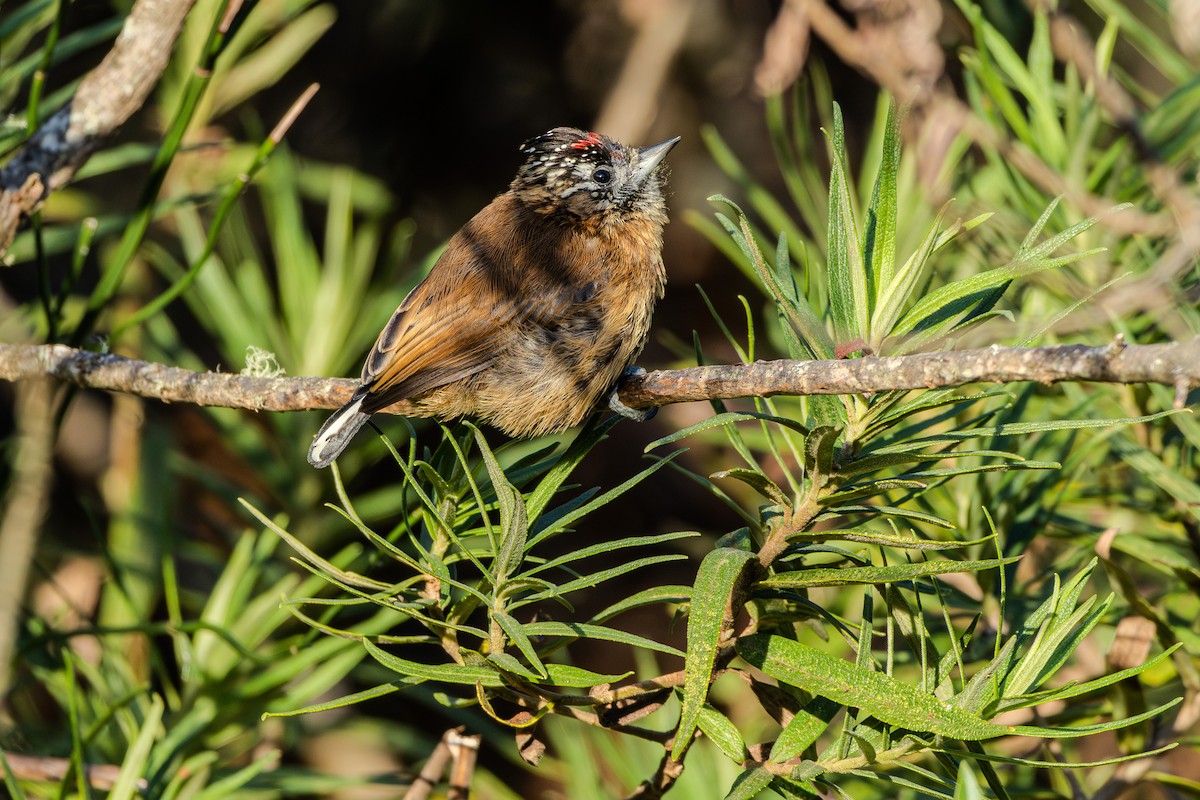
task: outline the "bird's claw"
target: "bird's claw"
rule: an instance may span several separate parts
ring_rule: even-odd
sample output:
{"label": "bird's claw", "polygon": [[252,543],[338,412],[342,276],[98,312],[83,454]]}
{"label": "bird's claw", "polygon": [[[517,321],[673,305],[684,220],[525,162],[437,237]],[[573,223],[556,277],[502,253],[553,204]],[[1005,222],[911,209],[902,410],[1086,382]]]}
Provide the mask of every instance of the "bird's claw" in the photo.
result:
{"label": "bird's claw", "polygon": [[659,408],[655,406],[644,409],[635,409],[622,402],[619,397],[619,388],[626,378],[646,375],[646,369],[636,366],[629,366],[624,369],[617,383],[608,396],[608,406],[612,411],[625,418],[638,423],[644,422],[654,417]]}

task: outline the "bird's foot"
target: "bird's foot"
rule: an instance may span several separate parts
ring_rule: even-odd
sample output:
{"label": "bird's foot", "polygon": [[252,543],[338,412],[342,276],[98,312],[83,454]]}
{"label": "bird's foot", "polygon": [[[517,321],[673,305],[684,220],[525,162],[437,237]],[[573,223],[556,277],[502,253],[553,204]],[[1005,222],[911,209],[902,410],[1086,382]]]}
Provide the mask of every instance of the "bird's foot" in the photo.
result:
{"label": "bird's foot", "polygon": [[626,378],[645,375],[646,369],[636,366],[627,366],[622,373],[608,397],[608,407],[620,416],[635,422],[644,422],[652,418],[658,412],[658,407],[654,406],[644,409],[635,409],[622,402],[619,397],[619,388]]}

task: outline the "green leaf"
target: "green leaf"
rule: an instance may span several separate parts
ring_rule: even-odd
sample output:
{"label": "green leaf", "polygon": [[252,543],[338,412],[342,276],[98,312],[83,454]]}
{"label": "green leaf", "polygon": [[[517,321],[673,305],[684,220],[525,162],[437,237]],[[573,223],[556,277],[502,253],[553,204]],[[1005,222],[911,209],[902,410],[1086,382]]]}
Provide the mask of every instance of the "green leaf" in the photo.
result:
{"label": "green leaf", "polygon": [[1170,410],[1138,417],[1099,419],[1064,419],[1041,422],[1007,423],[994,426],[940,433],[881,447],[864,454],[871,456],[886,454],[902,453],[920,449],[936,443],[956,442],[976,438],[986,438],[1010,436],[1021,436],[1051,431],[1097,428],[1148,422],[1182,412],[1179,410]]}
{"label": "green leaf", "polygon": [[991,397],[1009,395],[1005,388],[994,388],[966,393],[956,389],[932,390],[915,393],[905,402],[898,402],[909,393],[899,392],[883,394],[878,404],[873,403],[868,413],[868,424],[865,435],[860,436],[860,440],[872,438],[878,434],[893,427],[905,418],[916,415],[920,412],[950,406],[965,411],[970,405]]}
{"label": "green leaf", "polygon": [[754,554],[740,549],[722,548],[711,551],[704,559],[698,571],[688,622],[685,678],[681,714],[671,758],[678,761],[691,741],[701,711],[707,699],[710,681],[720,643],[719,639],[730,604],[746,573],[748,563],[754,559]]}
{"label": "green leaf", "polygon": [[754,544],[753,537],[748,527],[744,526],[719,536],[715,544],[715,548],[732,548],[750,551],[754,550]]}
{"label": "green leaf", "polygon": [[228,797],[237,796],[239,790],[258,776],[276,767],[279,760],[279,753],[275,750],[271,750],[248,765],[228,775],[210,783],[201,791],[192,796],[192,800],[222,800]]}
{"label": "green leaf", "polygon": [[951,323],[952,318],[945,315],[946,311],[971,298],[1021,277],[1061,266],[1100,251],[1092,250],[1050,259],[1049,254],[1097,223],[1098,218],[1089,218],[1034,247],[1031,241],[1038,235],[1056,204],[1052,203],[1034,226],[1021,249],[1009,264],[986,271],[937,288],[920,299],[896,325],[891,333],[900,337],[931,324],[938,330]]}
{"label": "green leaf", "polygon": [[687,555],[680,553],[652,556],[627,562],[611,568],[582,576],[574,580],[563,583],[555,587],[530,595],[510,604],[510,609],[551,598],[559,598],[569,593],[585,588],[591,588],[603,582],[626,574],[633,571],[663,563],[687,559]]}
{"label": "green leaf", "polygon": [[683,652],[669,645],[639,635],[592,623],[545,621],[537,621],[525,624],[524,629],[527,635],[533,637],[561,637],[571,639],[581,638],[614,642],[680,657],[684,656]]}
{"label": "green leaf", "polygon": [[[736,225],[726,216],[718,212],[716,216],[728,236],[737,246],[731,258],[735,263],[748,265],[751,279],[757,278],[769,296],[775,300],[778,311],[795,333],[799,335],[808,351],[806,357],[833,358],[834,345],[817,314],[803,294],[795,289],[789,264],[777,263],[775,271],[768,268],[745,215],[737,205],[723,195],[713,195],[708,198],[710,202],[726,204],[735,211],[739,221]],[[780,233],[780,244],[777,248],[777,257],[787,255],[784,234]],[[786,281],[782,278],[784,269],[789,273]],[[797,234],[793,240],[801,240]]]}
{"label": "green leaf", "polygon": [[890,285],[895,268],[897,215],[897,182],[901,153],[901,138],[899,114],[893,100],[888,109],[882,156],[871,201],[868,207],[863,250],[867,266],[873,297],[880,297],[885,287]]}
{"label": "green leaf", "polygon": [[1157,707],[1136,715],[1103,723],[1081,726],[1056,726],[1052,727],[1019,725],[1010,727],[1009,732],[1015,735],[1020,735],[1051,739],[1062,739],[1077,738],[1117,730],[1135,725],[1153,718],[1184,701],[1184,697],[1176,697]]}
{"label": "green leaf", "polygon": [[666,585],[647,588],[614,603],[598,613],[592,618],[598,622],[602,622],[629,610],[659,603],[666,603],[677,604],[690,602],[692,594],[692,587],[679,585]]}
{"label": "green leaf", "polygon": [[740,162],[713,125],[703,125],[701,129],[701,135],[715,162],[726,174],[738,184],[754,211],[759,214],[769,228],[785,232],[795,241],[799,241],[801,234],[792,217],[778,200],[759,182],[755,181],[748,171]]}
{"label": "green leaf", "polygon": [[[172,113],[171,118],[150,171],[150,176],[143,184],[135,213],[129,225],[125,227],[116,250],[107,262],[95,287],[88,298],[82,318],[71,335],[70,343],[78,347],[92,331],[101,313],[118,292],[155,215],[156,199],[163,185],[166,175],[193,120],[211,80],[215,64],[230,39],[230,31],[222,22],[224,12],[214,15],[198,61],[188,74],[185,89]],[[264,145],[263,155],[273,143],[269,140]]]}
{"label": "green leaf", "polygon": [[1129,5],[1121,0],[1090,0],[1099,19],[1116,21],[1124,35],[1136,48],[1141,56],[1145,58],[1174,83],[1183,84],[1196,75],[1194,66],[1180,51],[1178,47],[1164,41],[1163,32],[1166,21],[1144,12],[1156,6],[1143,8]]}
{"label": "green leaf", "polygon": [[4,778],[5,786],[13,800],[26,800],[26,796],[15,776],[15,773],[5,756],[3,750],[0,750],[0,772],[3,772]]}
{"label": "green leaf", "polygon": [[633,536],[615,540],[602,542],[570,552],[527,570],[522,575],[527,577],[580,560],[597,555],[611,553],[621,549],[637,547],[647,547],[684,538],[691,538],[699,536],[699,532],[689,531],[678,531],[655,535]]}
{"label": "green leaf", "polygon": [[770,762],[781,763],[801,755],[807,748],[816,743],[819,736],[827,730],[831,721],[841,709],[840,705],[827,698],[816,696],[795,714],[781,732],[771,749]]}
{"label": "green leaf", "polygon": [[771,784],[775,777],[771,772],[761,765],[757,765],[747,769],[738,775],[726,796],[726,800],[752,800]]}
{"label": "green leaf", "polygon": [[830,516],[841,516],[853,514],[874,514],[898,517],[926,523],[947,529],[954,529],[954,525],[941,517],[912,509],[888,506],[862,505],[846,505],[827,508],[820,516],[822,518]]}
{"label": "green leaf", "polygon": [[746,752],[744,739],[734,723],[717,709],[706,703],[701,709],[697,720],[700,730],[721,749],[726,756],[736,763],[741,764],[746,758]]}
{"label": "green leaf", "polygon": [[317,554],[243,498],[238,498],[238,502],[262,523],[265,527],[273,532],[292,548],[307,562],[320,573],[334,578],[343,583],[369,590],[380,591],[389,589],[391,585],[368,578],[356,573],[346,572]]}
{"label": "green leaf", "polygon": [[627,479],[617,486],[593,498],[586,503],[558,517],[544,527],[538,528],[530,543],[531,546],[564,529],[576,520],[609,503],[643,481],[686,451],[680,450],[656,460],[653,464]]}
{"label": "green leaf", "polygon": [[323,35],[335,22],[337,15],[335,9],[320,5],[293,16],[266,41],[259,42],[253,51],[245,54],[238,52],[236,59],[229,59],[230,66],[214,92],[212,116],[217,117],[240,105],[249,98],[275,82],[277,76],[286,74],[293,66]]}
{"label": "green leaf", "polygon": [[806,437],[809,433],[809,429],[795,420],[789,418],[753,412],[725,412],[704,420],[660,439],[653,441],[644,448],[645,453],[663,445],[672,443],[696,433],[716,427],[727,425],[742,421],[763,420],[776,423],[795,431]]}
{"label": "green leaf", "polygon": [[[110,19],[106,19],[62,37],[54,47],[49,66],[60,64],[65,60],[98,44],[108,42],[120,32],[125,19],[119,15]],[[0,93],[9,101],[10,86],[28,81],[38,70],[44,68],[43,52],[35,52],[13,63],[8,55],[0,63]],[[51,4],[40,2],[25,3],[14,8],[10,5],[0,19],[0,40],[5,40],[26,23],[31,16],[35,16]],[[40,116],[42,122],[55,109],[50,97],[42,103]],[[16,52],[20,53],[19,44],[15,48]],[[6,42],[4,46],[14,46]],[[7,155],[1,151],[0,155]]]}
{"label": "green leaf", "polygon": [[[1045,769],[1075,769],[1100,767],[1155,756],[1172,750],[1179,746],[1179,742],[1172,742],[1162,747],[1151,750],[1142,751],[1112,758],[1093,761],[1078,761],[1044,760],[1006,756],[974,750],[964,751],[942,747],[929,748],[934,752],[945,753],[960,758],[970,758],[991,763],[1010,764]],[[1146,780],[1163,780],[1152,772],[1147,774]]]}
{"label": "green leaf", "polygon": [[[1200,797],[1200,781],[1181,776],[1155,770],[1151,770],[1144,776],[1144,780],[1160,783],[1164,786],[1178,790],[1181,796]],[[1166,747],[1159,749],[1163,751],[1174,748],[1178,743],[1172,743]],[[1155,754],[1155,750],[1149,753],[1140,753],[1135,757],[1142,757]]]}
{"label": "green leaf", "polygon": [[548,677],[544,674],[539,674],[524,665],[514,656],[507,652],[491,652],[486,656],[487,661],[493,664],[503,672],[531,682],[544,682]]}
{"label": "green leaf", "polygon": [[851,183],[846,162],[844,128],[840,106],[834,103],[833,131],[830,136],[831,152],[831,170],[829,190],[829,220],[827,234],[827,268],[829,284],[829,302],[837,340],[845,342],[867,335],[870,304],[873,300],[873,291],[868,289],[856,218],[850,193]]}
{"label": "green leaf", "polygon": [[[1016,661],[1018,648],[1035,639],[1039,631],[1058,620],[1071,616],[1087,581],[1098,560],[1093,558],[1083,566],[1061,587],[1058,575],[1053,576],[1054,590],[1044,602],[1021,620],[1019,629],[1005,641],[991,661],[976,673],[952,702],[960,707],[973,712],[994,707],[1005,683],[1012,685],[1010,678],[1012,673],[1022,670],[1021,664]],[[1020,690],[1008,691],[1010,697],[1020,695]],[[1035,677],[1041,671],[1039,666],[1031,671]]]}
{"label": "green leaf", "polygon": [[[1195,480],[1195,471],[1187,465],[1169,466],[1163,459],[1163,455],[1135,442],[1134,438],[1126,432],[1110,439],[1110,447],[1123,461],[1155,484],[1166,493],[1173,497],[1181,508],[1190,509],[1193,516],[1200,516],[1200,489]],[[1141,547],[1140,541],[1137,547]]]}
{"label": "green leaf", "polygon": [[843,431],[840,427],[823,425],[814,429],[810,435],[806,437],[804,445],[804,468],[809,477],[820,485],[824,485],[833,472],[833,459],[835,443]]}
{"label": "green leaf", "polygon": [[985,800],[985,795],[982,787],[979,783],[968,759],[960,762],[955,788],[954,800]]}
{"label": "green leaf", "polygon": [[545,664],[548,675],[548,683],[555,686],[573,688],[591,687],[614,683],[623,680],[634,673],[628,672],[617,674],[608,674],[598,673],[575,666],[555,663]]}
{"label": "green leaf", "polygon": [[1007,639],[990,662],[973,675],[961,692],[956,695],[952,701],[956,706],[973,713],[980,712],[992,702],[999,692],[999,683],[1009,668],[1016,652],[1018,643],[1016,635]]}
{"label": "green leaf", "polygon": [[493,566],[493,580],[498,592],[509,577],[517,573],[524,558],[528,532],[526,507],[521,494],[508,480],[480,430],[469,422],[465,423],[473,433],[496,495],[501,517],[499,548]]}
{"label": "green leaf", "polygon": [[416,460],[412,465],[415,472],[419,472],[426,482],[432,486],[434,497],[452,497],[457,494],[437,470],[437,469],[425,461],[421,460]]}
{"label": "green leaf", "polygon": [[897,728],[939,735],[966,741],[976,741],[1000,737],[1013,732],[1014,728],[994,724],[940,701],[935,697],[885,674],[866,669],[798,642],[778,636],[756,634],[739,640],[736,650],[743,659],[779,681],[859,710]]}
{"label": "green leaf", "polygon": [[1003,459],[1008,461],[1019,462],[1025,460],[1019,454],[995,450],[946,450],[931,452],[899,452],[884,454],[871,453],[857,458],[839,468],[839,474],[848,477],[873,472],[890,467],[974,457]]}
{"label": "green leaf", "polygon": [[790,589],[820,586],[855,585],[878,585],[913,580],[934,575],[979,571],[994,569],[1019,560],[1020,556],[1003,559],[988,559],[973,561],[936,561],[884,566],[821,568],[795,570],[771,576],[757,583],[759,588],[786,588]]}
{"label": "green leaf", "polygon": [[[974,54],[967,53],[964,60],[968,68],[968,74],[978,80],[987,99],[988,117],[994,126],[1000,127],[1005,122],[1011,127],[1017,138],[1027,143],[1031,140],[1025,118],[1020,106],[1009,87],[1010,80],[996,68],[994,48],[1009,52],[1008,62],[1021,61],[1019,57],[1000,33],[987,22],[980,6],[968,0],[957,0],[958,7],[973,26],[978,51]],[[1003,61],[1004,51],[998,56]],[[997,111],[1002,119],[996,117]]]}
{"label": "green leaf", "polygon": [[923,550],[941,550],[962,548],[981,544],[995,538],[993,536],[967,541],[943,541],[927,539],[894,531],[888,531],[855,528],[851,529],[817,530],[805,530],[789,536],[788,540],[792,542],[805,542],[846,541],[860,543],[882,545],[900,549]]}
{"label": "green leaf", "polygon": [[961,475],[982,473],[1027,470],[1057,470],[1063,468],[1059,462],[1053,462],[1015,460],[1010,462],[963,467],[946,468],[923,470],[907,473],[909,477],[922,479],[931,478],[937,479]]}
{"label": "green leaf", "polygon": [[[39,30],[50,24],[54,18],[54,14],[52,10],[53,0],[31,0],[14,9],[10,8],[5,18],[0,19],[0,38],[8,38],[27,26],[32,26]],[[33,31],[29,31],[25,36],[31,36]],[[41,21],[37,21],[39,17],[43,17]]]}
{"label": "green leaf", "polygon": [[[733,237],[726,226],[712,220],[693,209],[685,209],[683,213],[684,220],[698,231],[725,257],[752,282],[756,279],[755,269],[749,257],[740,247],[737,238]],[[712,202],[716,202],[720,196],[714,195],[707,198]],[[718,213],[718,220],[722,216]]]}
{"label": "green leaf", "polygon": [[[716,309],[708,295],[698,283],[696,288],[711,316],[720,329],[725,339],[734,350],[739,360],[743,363],[749,363],[753,358],[747,350],[753,351],[752,335],[746,347],[743,347],[739,339],[732,332]],[[752,329],[751,313],[747,302],[740,294],[738,299],[742,302],[744,310],[748,317],[748,329]],[[703,364],[702,352],[697,345],[696,359],[698,364]]]}
{"label": "green leaf", "polygon": [[1053,616],[1046,619],[1030,649],[1005,679],[1002,691],[1005,699],[1017,697],[1031,691],[1035,691],[1062,667],[1088,634],[1104,617],[1114,597],[1110,595],[1098,605],[1094,596],[1089,598],[1075,609],[1071,604],[1060,604]]}
{"label": "green leaf", "polygon": [[1005,703],[1001,706],[1004,711],[1092,694],[1100,689],[1116,684],[1128,678],[1135,677],[1150,669],[1168,657],[1183,645],[1176,644],[1143,664],[1108,674],[1091,681],[1071,684],[1038,694],[1038,699],[1020,703]]}
{"label": "green leaf", "polygon": [[328,701],[284,711],[268,711],[263,714],[263,718],[274,717],[289,717],[348,707],[355,704],[380,697],[423,683],[425,679],[419,678],[401,678]]}
{"label": "green leaf", "polygon": [[595,445],[604,439],[608,431],[615,425],[619,418],[613,417],[601,420],[598,415],[581,428],[579,432],[563,454],[534,490],[529,493],[526,502],[526,519],[538,520],[554,495],[562,486],[575,468]]}
{"label": "green leaf", "polygon": [[[748,253],[755,272],[776,303],[778,312],[787,323],[787,329],[799,336],[808,357],[832,358],[835,347],[819,317],[806,297],[799,293],[791,276],[790,259],[783,234],[781,234],[777,252],[777,259],[781,259],[783,263],[777,263],[775,271],[768,269],[761,252],[753,241]],[[748,221],[741,216],[742,238],[749,237]],[[789,275],[786,284],[781,276],[785,269]]]}
{"label": "green leaf", "polygon": [[493,611],[492,617],[525,658],[539,678],[545,678],[548,673],[527,633],[515,618],[505,612]]}
{"label": "green leaf", "polygon": [[[271,660],[267,665],[244,676],[239,684],[225,695],[230,702],[242,697],[253,698],[269,694],[286,685],[291,696],[301,697],[307,683],[315,695],[324,692],[361,661],[362,656],[354,639],[352,633],[345,633],[340,636],[320,637],[296,653],[294,658]],[[386,610],[373,616],[368,627],[373,630],[394,628],[399,616]]]}
{"label": "green leaf", "polygon": [[401,658],[383,650],[365,637],[362,642],[368,653],[385,667],[404,676],[445,683],[472,685],[478,683],[487,688],[497,688],[505,685],[503,678],[496,669],[484,666],[463,665],[452,663],[426,664]]}
{"label": "green leaf", "polygon": [[157,694],[152,694],[149,708],[145,710],[144,719],[136,737],[127,750],[116,780],[108,795],[111,800],[132,800],[138,793],[138,784],[143,774],[154,743],[160,734],[162,718],[165,706],[162,698]]}
{"label": "green leaf", "polygon": [[745,483],[771,502],[786,507],[791,507],[792,502],[778,485],[764,474],[756,470],[741,468],[733,468],[714,473],[708,477],[715,479],[731,478]]}
{"label": "green leaf", "polygon": [[894,276],[889,276],[889,281],[881,286],[871,322],[870,341],[877,346],[893,332],[893,328],[923,274],[932,254],[936,251],[939,243],[947,233],[953,234],[957,232],[957,227],[943,233],[940,227],[948,203],[939,212],[918,248]]}
{"label": "green leaf", "polygon": [[865,483],[848,486],[842,490],[824,497],[819,501],[822,505],[842,503],[852,500],[856,500],[898,489],[904,489],[919,490],[927,488],[928,484],[906,478],[884,478]]}

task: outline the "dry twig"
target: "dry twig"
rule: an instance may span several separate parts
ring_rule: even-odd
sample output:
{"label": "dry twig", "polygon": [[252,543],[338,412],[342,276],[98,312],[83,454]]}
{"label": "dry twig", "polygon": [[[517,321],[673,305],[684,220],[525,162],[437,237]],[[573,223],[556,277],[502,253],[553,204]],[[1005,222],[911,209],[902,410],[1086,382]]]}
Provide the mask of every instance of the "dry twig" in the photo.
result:
{"label": "dry twig", "polygon": [[643,6],[643,12],[648,12],[647,17],[639,27],[617,79],[597,116],[594,127],[622,141],[640,141],[645,137],[656,115],[656,109],[662,105],[660,98],[671,67],[683,45],[695,6],[693,0],[665,0]]}
{"label": "dry twig", "polygon": [[99,65],[82,80],[70,103],[43,122],[21,149],[0,172],[0,255],[5,252],[15,236],[21,218],[34,212],[49,194],[69,181],[95,150],[141,107],[164,70],[186,17],[196,0],[137,0],[112,48]]}
{"label": "dry twig", "polygon": [[13,654],[21,619],[20,608],[31,563],[48,505],[53,478],[54,421],[53,383],[45,378],[35,378],[19,386],[17,394],[17,450],[11,463],[13,471],[0,526],[0,700],[6,697],[9,688]]}
{"label": "dry twig", "polygon": [[451,800],[467,800],[474,771],[481,737],[477,735],[466,735],[462,726],[447,730],[418,775],[404,795],[404,800],[425,800],[439,783],[449,767],[449,787],[447,797]]}
{"label": "dry twig", "polygon": [[[67,776],[71,766],[70,760],[64,758],[35,756],[5,752],[3,756],[16,779],[31,781],[61,781]],[[119,765],[101,764],[86,764],[83,769],[89,786],[102,791],[113,789],[120,773]],[[135,785],[138,789],[145,790],[149,783],[143,778],[138,778]]]}
{"label": "dry twig", "polygon": [[[1190,388],[1200,385],[1200,341],[1199,337],[1188,342],[1151,345],[1127,345],[1119,339],[1103,347],[1068,345],[1031,348],[993,347],[892,357],[872,357],[823,361],[784,360],[657,371],[627,380],[621,389],[621,400],[633,408],[703,400],[775,395],[868,394],[886,391],[941,388],[977,383],[1090,381],[1128,384],[1155,383],[1176,387],[1179,406]],[[70,348],[63,345],[0,345],[0,380],[17,381],[48,375],[82,387],[129,393],[163,401],[267,411],[293,411],[336,408],[348,401],[357,384],[356,380],[333,378],[264,378],[222,373],[197,373],[184,369]],[[406,413],[410,406],[405,401],[388,408],[385,413]]]}

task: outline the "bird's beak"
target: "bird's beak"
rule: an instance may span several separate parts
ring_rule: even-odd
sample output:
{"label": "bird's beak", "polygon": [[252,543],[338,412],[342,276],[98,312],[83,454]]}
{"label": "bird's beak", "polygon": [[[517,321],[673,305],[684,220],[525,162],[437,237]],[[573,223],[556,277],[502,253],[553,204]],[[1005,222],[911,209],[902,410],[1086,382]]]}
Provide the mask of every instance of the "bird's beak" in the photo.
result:
{"label": "bird's beak", "polygon": [[638,162],[634,172],[634,180],[636,185],[640,186],[649,178],[675,145],[681,140],[678,136],[661,143],[638,150]]}

